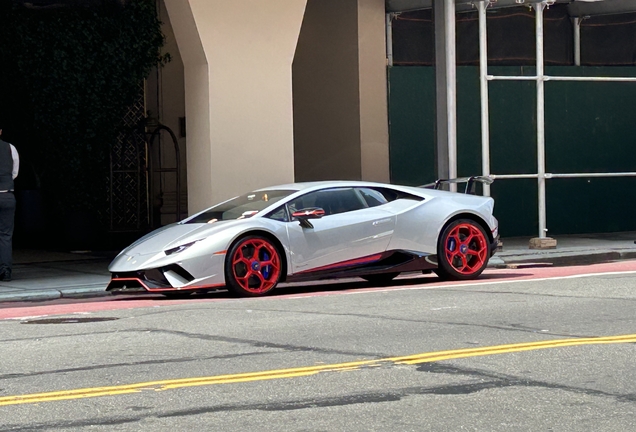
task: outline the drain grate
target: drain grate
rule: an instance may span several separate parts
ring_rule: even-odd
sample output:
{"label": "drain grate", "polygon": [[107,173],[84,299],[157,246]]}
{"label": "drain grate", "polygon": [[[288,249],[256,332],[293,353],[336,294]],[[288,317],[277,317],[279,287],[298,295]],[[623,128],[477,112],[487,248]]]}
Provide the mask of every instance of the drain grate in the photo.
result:
{"label": "drain grate", "polygon": [[72,324],[85,323],[100,322],[117,320],[120,318],[108,317],[87,317],[83,318],[77,317],[68,317],[66,318],[56,318],[38,319],[23,321],[21,321],[21,324]]}

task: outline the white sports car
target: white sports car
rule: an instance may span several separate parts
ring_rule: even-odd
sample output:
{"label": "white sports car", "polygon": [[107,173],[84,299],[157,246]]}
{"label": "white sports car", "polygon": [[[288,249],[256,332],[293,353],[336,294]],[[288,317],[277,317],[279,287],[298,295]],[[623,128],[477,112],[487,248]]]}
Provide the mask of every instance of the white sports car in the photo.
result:
{"label": "white sports car", "polygon": [[[113,277],[106,290],[116,292],[158,292],[177,297],[224,287],[239,296],[261,296],[272,292],[278,283],[359,276],[373,283],[388,283],[402,272],[435,272],[443,279],[474,279],[483,272],[498,243],[498,222],[493,215],[494,199],[470,194],[476,181],[491,183],[488,177],[472,177],[467,179],[441,180],[425,187],[412,187],[357,181],[332,181],[290,184],[259,189],[218,204],[181,221],[155,230],[123,250],[108,267]],[[466,193],[449,192],[438,189],[442,182],[467,182]]]}

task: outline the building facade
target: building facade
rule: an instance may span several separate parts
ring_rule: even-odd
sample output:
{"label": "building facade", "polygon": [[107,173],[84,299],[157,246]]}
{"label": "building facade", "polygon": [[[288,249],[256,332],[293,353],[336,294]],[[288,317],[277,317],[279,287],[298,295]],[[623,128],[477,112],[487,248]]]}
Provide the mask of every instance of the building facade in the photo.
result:
{"label": "building facade", "polygon": [[[163,68],[161,108],[165,122],[176,124],[178,117],[187,118],[187,156],[183,164],[187,167],[187,208],[189,213],[252,188],[285,182],[330,179],[356,179],[422,184],[448,173],[443,156],[448,140],[456,140],[455,173],[460,176],[482,174],[479,75],[478,17],[474,2],[454,1],[452,33],[448,33],[449,20],[434,11],[448,6],[450,0],[274,0],[266,2],[255,0],[160,0],[161,14],[169,49],[175,61]],[[548,173],[636,172],[630,141],[636,132],[633,117],[636,84],[577,82],[546,84],[546,145]],[[576,2],[545,2],[545,62],[548,74],[563,75],[633,77],[636,47],[632,8],[628,2]],[[548,226],[553,234],[633,230],[632,223],[621,215],[635,210],[622,199],[626,190],[633,190],[635,177],[550,180],[547,185]],[[491,174],[536,174],[536,99],[533,81],[490,82]],[[534,2],[488,1],[488,64],[493,75],[533,75],[536,61]],[[492,186],[504,235],[531,235],[537,231],[537,192],[536,179],[501,180]],[[448,70],[441,67],[449,46],[455,48],[455,131],[447,133],[450,114],[445,98]],[[609,205],[600,198],[610,196]]]}

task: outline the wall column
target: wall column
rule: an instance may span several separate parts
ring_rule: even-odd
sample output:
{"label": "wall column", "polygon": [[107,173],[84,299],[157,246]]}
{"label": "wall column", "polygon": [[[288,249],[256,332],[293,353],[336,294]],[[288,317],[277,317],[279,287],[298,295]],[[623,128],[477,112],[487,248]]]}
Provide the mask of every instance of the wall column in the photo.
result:
{"label": "wall column", "polygon": [[339,179],[389,181],[385,11],[385,0],[308,0],[307,7],[293,66],[295,141],[295,172],[297,181]]}
{"label": "wall column", "polygon": [[234,0],[230,2],[218,0],[164,0],[184,65],[187,132],[188,199],[190,215],[212,204],[258,187],[294,181],[292,90],[291,67],[307,0]]}
{"label": "wall column", "polygon": [[389,182],[389,149],[387,77],[386,25],[385,0],[358,0],[358,56],[360,80],[359,84],[360,98],[360,130],[361,160],[361,179],[384,182]]}

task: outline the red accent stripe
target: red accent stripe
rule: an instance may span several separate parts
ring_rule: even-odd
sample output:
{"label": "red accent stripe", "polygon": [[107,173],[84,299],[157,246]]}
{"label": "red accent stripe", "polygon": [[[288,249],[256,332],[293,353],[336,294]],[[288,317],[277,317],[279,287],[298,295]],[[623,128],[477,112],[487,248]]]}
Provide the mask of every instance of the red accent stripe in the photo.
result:
{"label": "red accent stripe", "polygon": [[325,211],[322,209],[314,209],[316,210],[304,211],[297,211],[293,213],[292,212],[292,217],[301,217],[314,216],[321,217],[325,215]]}
{"label": "red accent stripe", "polygon": [[344,267],[353,266],[361,264],[365,264],[379,260],[382,256],[382,254],[377,254],[371,256],[350,260],[328,265],[308,270],[298,273],[301,274],[326,270]]}
{"label": "red accent stripe", "polygon": [[140,283],[140,284],[146,291],[151,292],[176,291],[185,291],[223,287],[226,285],[224,284],[207,285],[197,286],[190,286],[185,288],[179,289],[173,288],[175,287],[169,288],[151,288],[146,285],[141,279],[137,278],[112,278],[111,281],[136,281]]}

